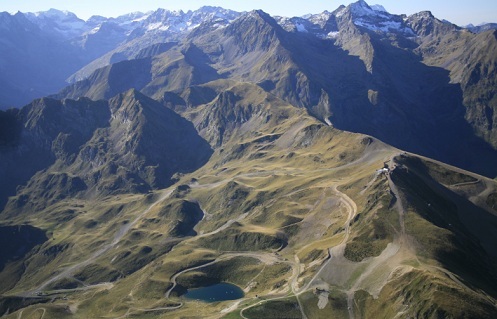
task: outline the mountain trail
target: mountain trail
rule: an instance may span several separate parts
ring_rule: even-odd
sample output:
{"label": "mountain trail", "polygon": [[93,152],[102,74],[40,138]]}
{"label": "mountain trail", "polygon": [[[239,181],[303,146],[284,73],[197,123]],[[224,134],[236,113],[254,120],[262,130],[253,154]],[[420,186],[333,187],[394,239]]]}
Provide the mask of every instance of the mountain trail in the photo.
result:
{"label": "mountain trail", "polygon": [[[165,190],[161,196],[131,222],[123,226],[119,230],[115,235],[112,241],[101,248],[91,255],[91,257],[81,262],[75,264],[65,269],[60,273],[46,281],[36,288],[23,294],[23,295],[27,296],[31,296],[39,293],[47,288],[51,284],[61,279],[69,277],[73,275],[75,271],[79,270],[84,267],[89,265],[101,256],[116,246],[129,231],[147,214],[156,206],[163,201],[169,197],[173,191],[173,189]],[[87,289],[93,286],[88,286]]]}

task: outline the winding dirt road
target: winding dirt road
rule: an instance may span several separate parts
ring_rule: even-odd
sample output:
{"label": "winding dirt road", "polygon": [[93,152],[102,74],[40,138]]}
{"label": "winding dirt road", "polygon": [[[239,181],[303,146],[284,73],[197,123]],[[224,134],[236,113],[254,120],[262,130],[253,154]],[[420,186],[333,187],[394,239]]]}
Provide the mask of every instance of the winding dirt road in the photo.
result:
{"label": "winding dirt road", "polygon": [[[27,297],[35,296],[47,288],[51,284],[65,278],[71,278],[75,272],[92,263],[98,258],[115,247],[130,230],[147,214],[156,206],[170,196],[174,189],[165,190],[161,196],[131,222],[121,227],[117,233],[114,236],[113,240],[109,243],[105,245],[91,255],[90,258],[75,264],[65,269],[61,272],[43,283],[38,287],[33,290],[21,294],[22,296]],[[89,290],[92,286],[88,286],[84,288]],[[100,285],[93,285],[98,286]]]}
{"label": "winding dirt road", "polygon": [[[307,318],[299,299],[299,296],[309,290],[319,276],[321,272],[333,258],[333,254],[342,254],[346,243],[349,238],[350,228],[350,224],[357,212],[357,207],[354,201],[345,194],[340,192],[337,188],[340,184],[332,183],[331,187],[341,203],[346,209],[348,213],[348,217],[344,225],[345,236],[340,244],[336,247],[329,249],[329,257],[306,285],[298,290],[297,283],[301,273],[300,264],[297,257],[295,262],[285,260],[281,257],[276,257],[270,253],[228,253],[221,256],[214,261],[203,265],[182,270],[174,275],[171,279],[173,285],[165,294],[166,298],[170,297],[171,291],[177,286],[176,279],[183,273],[211,265],[220,261],[225,260],[239,256],[244,256],[256,258],[266,263],[271,262],[279,262],[288,263],[292,268],[292,274],[289,290],[299,303],[303,318]],[[98,258],[107,253],[118,245],[122,240],[152,209],[165,200],[172,194],[174,188],[162,190],[160,197],[129,223],[123,226],[117,231],[112,240],[93,253],[89,258],[64,269],[58,274],[45,281],[41,285],[34,289],[21,295],[27,297],[32,297],[43,291],[52,284],[64,278],[70,278],[79,270],[95,262]],[[254,172],[243,174],[214,183],[204,185],[192,184],[191,188],[214,188],[220,186],[240,177],[260,177],[269,176],[277,173],[290,174],[307,174],[315,172],[335,172],[361,163],[377,161],[379,154],[384,154],[385,150],[378,148],[369,148],[362,156],[354,161],[338,167],[318,169],[310,171],[303,170],[296,168],[289,170],[278,170]],[[193,240],[213,235],[223,230],[228,228],[234,223],[242,220],[246,218],[248,214],[244,214],[235,219],[227,221],[224,225],[211,232],[187,239],[186,241]],[[276,296],[274,297],[257,303],[248,307],[241,309],[240,312],[243,318],[243,311],[256,305],[273,300],[288,298],[288,296]],[[100,287],[103,285],[91,285],[81,288],[85,290]],[[154,309],[157,310],[163,310],[176,309],[176,305],[174,308],[168,307]],[[152,309],[135,309],[138,311],[155,311]]]}

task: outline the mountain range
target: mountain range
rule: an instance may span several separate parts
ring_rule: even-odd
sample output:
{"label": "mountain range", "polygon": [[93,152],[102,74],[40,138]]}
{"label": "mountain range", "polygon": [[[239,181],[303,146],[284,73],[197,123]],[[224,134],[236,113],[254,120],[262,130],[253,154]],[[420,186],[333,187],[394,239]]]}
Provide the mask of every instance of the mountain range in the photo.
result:
{"label": "mountain range", "polygon": [[[204,24],[217,28],[226,26],[245,13],[228,10],[218,7],[205,6],[197,10],[185,12],[160,9],[146,13],[136,12],[114,18],[94,16],[85,21],[70,12],[51,9],[45,12],[10,14],[4,11],[0,16],[0,33],[3,44],[0,82],[2,86],[0,109],[23,106],[33,99],[55,93],[69,83],[87,78],[96,69],[117,62],[137,57],[141,50],[160,43],[177,41],[184,38],[193,30]],[[321,38],[332,38],[339,33],[330,18],[341,15],[340,11],[331,12],[325,11],[324,13],[292,18],[276,17],[277,22],[288,31],[297,31],[312,34]],[[372,9],[369,13],[360,8],[354,10],[357,17],[354,21],[356,25],[385,32],[401,28],[409,34],[414,35],[413,30],[405,26],[402,16],[391,15],[381,6],[371,6],[366,8]],[[469,25],[464,28],[475,33],[496,29],[496,24],[489,23],[477,26]]]}
{"label": "mountain range", "polygon": [[[298,17],[273,17],[260,10],[240,13],[213,6],[186,12],[160,9],[146,13],[133,13],[116,18],[94,16],[84,22],[72,13],[53,10],[37,13],[0,14],[0,107],[0,200],[0,313],[7,318],[127,318],[494,318],[497,313],[497,128],[497,32],[494,25],[459,27],[424,11],[410,16],[390,14],[381,6],[359,1],[330,11]],[[189,300],[187,291],[227,282],[243,289],[241,300],[204,303]]]}

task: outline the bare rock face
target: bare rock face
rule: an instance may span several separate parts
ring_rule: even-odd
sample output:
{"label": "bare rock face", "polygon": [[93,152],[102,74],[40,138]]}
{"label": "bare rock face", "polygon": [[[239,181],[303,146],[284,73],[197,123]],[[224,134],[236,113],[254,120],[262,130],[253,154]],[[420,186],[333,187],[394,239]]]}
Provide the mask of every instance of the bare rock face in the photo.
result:
{"label": "bare rock face", "polygon": [[[261,88],[294,106],[304,108],[313,116],[340,129],[372,135],[394,146],[431,157],[490,176],[497,174],[497,170],[492,163],[497,160],[494,95],[495,91],[494,53],[496,40],[491,32],[476,34],[436,18],[429,12],[420,12],[409,17],[391,14],[378,7],[371,7],[362,0],[347,6],[343,6],[334,11],[297,19],[274,18],[261,11],[248,12],[221,28],[204,25],[192,31],[184,40],[157,51],[157,55],[121,62],[97,70],[85,80],[73,84],[60,92],[56,98],[87,96],[93,99],[109,98],[132,87],[155,99],[160,100],[179,113],[187,112],[186,105],[210,102],[216,95],[202,93],[202,85],[224,79],[258,84]],[[178,102],[178,95],[185,101]]]}
{"label": "bare rock face", "polygon": [[[51,97],[37,99],[22,108],[0,112],[0,313],[8,318],[28,316],[95,318],[100,317],[265,317],[497,318],[497,252],[497,153],[497,33],[493,30],[475,33],[423,12],[409,16],[391,14],[362,0],[329,12],[293,18],[273,17],[259,10],[243,13],[210,7],[188,12],[159,10],[145,14],[136,13],[116,18],[93,17],[85,22],[58,10],[22,18],[0,13],[0,39],[15,47],[10,31],[27,28],[34,47],[41,44],[32,37],[48,31],[51,42],[78,47],[94,60],[72,75],[74,82]],[[235,303],[197,303],[178,296],[190,289],[224,281],[244,288],[246,301]],[[48,82],[55,71],[42,73]],[[0,88],[6,82],[0,73]]]}
{"label": "bare rock face", "polygon": [[[98,196],[111,193],[141,192],[170,185],[172,176],[176,173],[189,172],[199,167],[208,160],[211,152],[210,145],[197,135],[193,125],[160,104],[134,90],[130,90],[108,101],[94,102],[85,98],[77,100],[64,100],[44,99],[38,100],[20,110],[16,117],[5,114],[4,119],[13,121],[14,125],[21,125],[19,138],[5,136],[6,144],[15,144],[3,147],[1,151],[3,177],[20,185],[27,183],[18,193],[19,197],[13,199],[11,205],[18,206],[27,203],[36,206],[36,198],[44,198],[52,203],[69,196],[86,195]],[[16,185],[5,185],[2,194],[3,201],[15,194]]]}

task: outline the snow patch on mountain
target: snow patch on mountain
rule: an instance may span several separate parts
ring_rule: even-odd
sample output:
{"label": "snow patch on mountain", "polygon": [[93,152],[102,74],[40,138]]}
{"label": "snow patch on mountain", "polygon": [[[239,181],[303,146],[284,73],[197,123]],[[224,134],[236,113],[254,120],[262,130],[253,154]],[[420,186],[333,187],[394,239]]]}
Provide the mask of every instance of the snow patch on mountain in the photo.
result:
{"label": "snow patch on mountain", "polygon": [[320,38],[327,39],[333,39],[337,38],[339,34],[335,19],[339,19],[348,14],[352,19],[352,23],[358,26],[377,32],[387,33],[394,32],[401,33],[408,36],[414,35],[413,30],[407,26],[402,16],[390,14],[383,6],[379,5],[369,6],[364,0],[360,0],[347,6],[349,7],[342,6],[332,13],[326,11],[320,14],[308,15],[301,17],[288,18],[284,17],[276,17],[276,21],[287,31],[292,32],[303,32],[310,33]]}
{"label": "snow patch on mountain", "polygon": [[299,23],[297,23],[296,26],[297,31],[299,32],[303,32],[307,33],[308,32],[304,25]]}
{"label": "snow patch on mountain", "polygon": [[30,14],[40,18],[45,18],[49,17],[50,18],[59,20],[74,19],[79,19],[75,14],[70,12],[66,10],[63,10],[63,11],[51,8],[47,11],[37,12]]}
{"label": "snow patch on mountain", "polygon": [[388,13],[388,12],[382,5],[377,4],[369,6],[375,11],[380,12],[384,12]]}
{"label": "snow patch on mountain", "polygon": [[62,11],[54,9],[49,10],[44,12],[28,13],[25,14],[26,18],[43,30],[66,38],[74,38],[91,29],[84,20],[78,18],[75,14],[68,11]]}
{"label": "snow patch on mountain", "polygon": [[330,18],[332,14],[333,13],[327,12],[329,11],[325,11],[319,14],[311,15],[309,15],[306,19],[311,22],[319,26],[323,28]]}
{"label": "snow patch on mountain", "polygon": [[145,13],[139,12],[135,12],[120,16],[116,18],[108,18],[100,16],[92,16],[86,21],[79,19],[74,13],[52,9],[44,12],[28,13],[24,15],[33,23],[43,30],[62,37],[69,40],[88,35],[96,34],[101,31],[101,26],[106,23],[113,23],[121,28],[124,36],[128,36],[136,30],[141,30],[146,33],[160,33],[165,32],[178,34],[190,31],[203,23],[208,22],[213,23],[214,26],[223,27],[241,15],[241,13],[230,10],[217,7],[204,6],[198,10],[185,12],[162,9]]}
{"label": "snow patch on mountain", "polygon": [[[160,35],[166,33],[170,35],[175,34],[179,36],[192,30],[204,23],[210,23],[212,28],[224,28],[244,13],[241,13],[219,7],[205,6],[195,11],[174,11],[162,9],[145,13],[139,12],[134,12],[114,18],[107,18],[95,15],[86,21],[81,20],[77,16],[70,12],[51,9],[45,12],[30,13],[26,14],[27,18],[43,30],[49,30],[53,33],[60,35],[67,39],[71,39],[89,35],[94,35],[102,31],[101,26],[106,23],[113,23],[122,28],[112,32],[123,32],[122,36],[131,37],[141,34]],[[347,13],[351,14],[354,24],[374,31],[385,32],[394,32],[413,33],[397,16],[389,14],[383,6],[379,5],[369,6],[364,0],[360,0],[346,7],[342,6],[332,13],[325,11],[319,14],[309,14],[302,17],[289,18],[283,17],[275,17],[276,21],[286,30],[290,32],[296,32],[309,33],[321,38],[333,38],[337,36],[337,29],[330,22],[332,17],[339,18]]]}
{"label": "snow patch on mountain", "polygon": [[378,12],[373,10],[365,1],[360,0],[350,5],[350,8],[353,14],[357,16],[373,16],[378,14]]}
{"label": "snow patch on mountain", "polygon": [[331,31],[333,32],[329,32],[326,36],[326,38],[331,39],[335,39],[339,36],[339,32],[337,31]]}
{"label": "snow patch on mountain", "polygon": [[403,25],[401,22],[393,21],[384,21],[373,24],[367,22],[363,20],[356,20],[358,21],[354,21],[354,24],[358,26],[364,27],[370,30],[374,31],[378,31],[386,33],[391,32],[399,32],[408,34],[413,35],[415,34],[413,30],[408,27]]}
{"label": "snow patch on mountain", "polygon": [[159,9],[152,13],[134,20],[134,22],[140,24],[139,28],[143,29],[146,33],[155,32],[164,32],[177,33],[177,34],[190,31],[197,27],[203,23],[210,22],[215,27],[223,27],[241,15],[241,13],[217,7],[204,6],[198,10],[185,12],[181,11],[171,11],[163,9]]}
{"label": "snow patch on mountain", "polygon": [[91,30],[86,33],[87,34],[94,34],[98,33],[101,27],[101,25],[98,26]]}
{"label": "snow patch on mountain", "polygon": [[359,2],[353,3],[349,6],[352,13],[354,17],[360,17],[375,18],[388,19],[393,15],[391,15],[385,10],[376,10],[369,6],[366,2],[362,1],[357,1]]}
{"label": "snow patch on mountain", "polygon": [[146,20],[149,16],[150,15],[145,15],[145,14],[132,20],[131,21],[130,23],[136,22],[140,22]]}
{"label": "snow patch on mountain", "polygon": [[388,13],[383,6],[379,5],[369,6],[364,0],[360,0],[349,5],[345,10],[345,12],[338,12],[343,15],[348,11],[352,14],[353,23],[358,26],[366,28],[373,31],[386,33],[393,32],[402,33],[406,35],[411,36],[415,34],[413,30],[406,25],[403,16],[395,15]]}
{"label": "snow patch on mountain", "polygon": [[347,12],[347,8],[343,8],[341,9],[335,13],[336,18],[337,17],[341,17]]}

